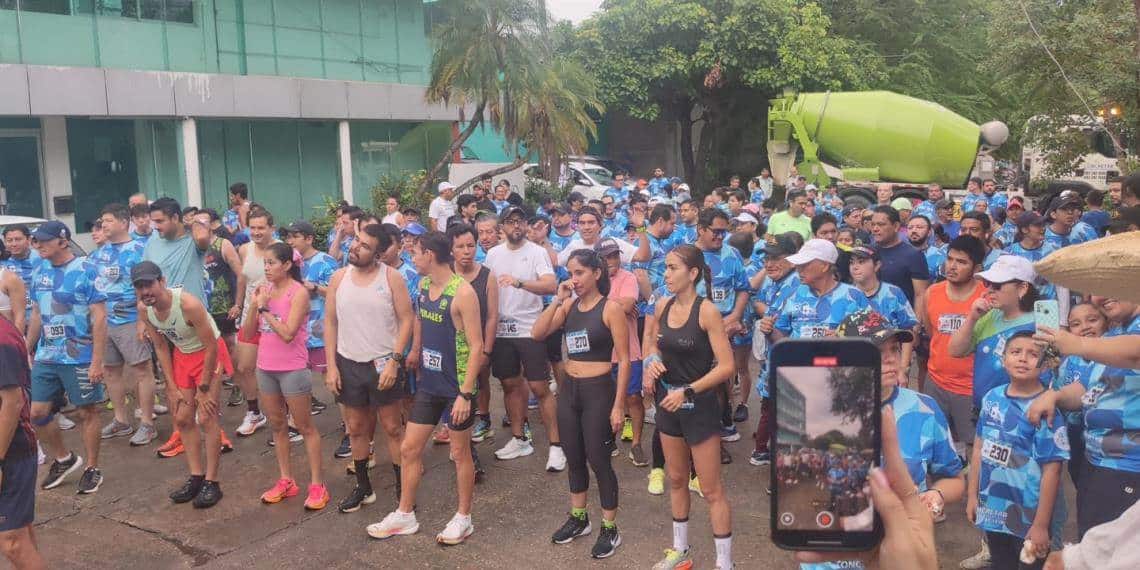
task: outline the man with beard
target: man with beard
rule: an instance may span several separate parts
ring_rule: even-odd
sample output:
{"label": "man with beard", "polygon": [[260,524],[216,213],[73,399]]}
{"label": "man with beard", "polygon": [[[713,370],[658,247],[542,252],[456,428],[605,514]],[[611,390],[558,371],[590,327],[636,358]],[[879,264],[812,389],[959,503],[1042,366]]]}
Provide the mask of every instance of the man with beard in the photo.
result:
{"label": "man with beard", "polygon": [[921,215],[912,215],[906,227],[908,241],[911,246],[923,253],[927,263],[931,284],[941,279],[941,269],[946,257],[946,246],[933,246],[930,234],[932,227],[929,219]]}
{"label": "man with beard", "polygon": [[554,229],[548,234],[548,239],[552,247],[558,252],[564,250],[569,243],[580,237],[577,233],[573,226],[571,214],[568,209],[560,204],[555,204],[550,209],[551,223]]}

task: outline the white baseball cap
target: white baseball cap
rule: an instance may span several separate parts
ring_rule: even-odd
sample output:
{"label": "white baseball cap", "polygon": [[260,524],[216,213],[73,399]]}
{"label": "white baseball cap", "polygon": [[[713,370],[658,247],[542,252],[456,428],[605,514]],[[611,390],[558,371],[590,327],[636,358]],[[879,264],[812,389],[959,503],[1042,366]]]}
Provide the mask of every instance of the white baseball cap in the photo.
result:
{"label": "white baseball cap", "polygon": [[786,258],[788,262],[795,266],[805,265],[815,260],[820,260],[834,265],[838,259],[838,251],[834,244],[828,240],[815,238],[807,240],[797,253]]}
{"label": "white baseball cap", "polygon": [[748,212],[741,211],[737,216],[733,218],[733,221],[744,223],[758,224],[759,222],[755,216]]}
{"label": "white baseball cap", "polygon": [[1032,264],[1029,260],[1019,256],[1006,254],[999,257],[989,269],[978,274],[979,278],[991,283],[1004,283],[1016,280],[1031,283],[1036,282],[1037,276]]}
{"label": "white baseball cap", "polygon": [[447,181],[439,182],[438,188],[438,192],[442,193],[443,191],[456,188],[456,186],[451,183]]}

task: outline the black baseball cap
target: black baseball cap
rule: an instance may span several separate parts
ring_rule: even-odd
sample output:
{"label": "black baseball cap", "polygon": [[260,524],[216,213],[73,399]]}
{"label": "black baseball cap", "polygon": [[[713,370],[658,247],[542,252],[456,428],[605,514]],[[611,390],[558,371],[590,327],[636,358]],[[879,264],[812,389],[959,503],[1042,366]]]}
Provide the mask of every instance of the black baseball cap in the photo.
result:
{"label": "black baseball cap", "polygon": [[505,222],[514,215],[518,215],[524,220],[528,219],[527,211],[523,208],[518,206],[509,206],[503,210],[499,217],[499,222]]}
{"label": "black baseball cap", "polygon": [[1084,199],[1077,191],[1071,190],[1064,190],[1055,196],[1051,201],[1045,214],[1069,206],[1077,206],[1079,207],[1084,205]]}
{"label": "black baseball cap", "polygon": [[765,247],[765,253],[769,256],[785,257],[797,253],[802,245],[802,236],[795,232],[786,232],[786,233],[770,236],[767,241]]}
{"label": "black baseball cap", "polygon": [[39,241],[46,241],[54,239],[71,239],[71,231],[64,223],[54,220],[50,220],[41,224],[32,232],[31,237]]}
{"label": "black baseball cap", "polygon": [[896,338],[903,343],[914,341],[914,334],[909,330],[895,328],[883,315],[868,308],[863,308],[847,316],[841,321],[836,330],[836,336],[841,337],[857,337],[868,338],[876,345],[880,345],[892,338]]}
{"label": "black baseball cap", "polygon": [[551,215],[558,214],[565,214],[568,212],[568,208],[560,203],[555,202],[548,207],[547,210]]}
{"label": "black baseball cap", "polygon": [[316,236],[316,229],[309,221],[301,219],[294,222],[285,228],[286,232],[290,234],[296,233],[297,234],[301,234],[307,236]]}
{"label": "black baseball cap", "polygon": [[162,278],[162,272],[160,267],[152,261],[142,261],[134,266],[131,270],[130,277],[133,284],[156,281]]}

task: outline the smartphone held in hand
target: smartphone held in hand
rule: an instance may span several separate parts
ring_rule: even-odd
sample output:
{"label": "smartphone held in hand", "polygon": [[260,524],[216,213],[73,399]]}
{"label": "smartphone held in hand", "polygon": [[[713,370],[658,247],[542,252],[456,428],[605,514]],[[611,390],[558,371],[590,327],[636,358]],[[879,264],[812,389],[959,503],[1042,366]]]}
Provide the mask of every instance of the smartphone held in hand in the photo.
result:
{"label": "smartphone held in hand", "polygon": [[783,340],[773,346],[771,357],[772,378],[771,395],[775,402],[770,447],[773,451],[770,483],[772,491],[770,522],[774,544],[785,549],[823,551],[862,551],[877,545],[882,536],[882,523],[872,504],[868,478],[870,470],[881,463],[881,414],[880,351],[869,339]]}

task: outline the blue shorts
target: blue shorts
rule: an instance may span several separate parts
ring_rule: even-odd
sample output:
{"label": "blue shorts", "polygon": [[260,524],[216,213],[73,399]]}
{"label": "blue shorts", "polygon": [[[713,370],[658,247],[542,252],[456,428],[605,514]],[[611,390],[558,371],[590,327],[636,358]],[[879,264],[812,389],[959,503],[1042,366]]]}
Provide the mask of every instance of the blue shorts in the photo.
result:
{"label": "blue shorts", "polygon": [[730,343],[733,348],[744,347],[744,346],[751,347],[753,343],[753,332],[749,332],[743,335],[735,335],[730,338]]}
{"label": "blue shorts", "polygon": [[0,532],[12,531],[31,525],[34,520],[37,468],[37,455],[34,451],[21,458],[10,458],[5,461],[2,484],[0,484]]}
{"label": "blue shorts", "polygon": [[[640,394],[643,388],[643,382],[642,361],[631,361],[631,368],[630,379],[627,388],[626,395],[629,396]],[[615,364],[612,369],[612,378],[617,382],[617,365]]]}
{"label": "blue shorts", "polygon": [[31,372],[31,401],[36,402],[56,402],[61,394],[65,394],[69,402],[76,407],[98,404],[106,400],[104,385],[100,383],[92,383],[88,377],[88,366],[43,363],[35,362]]}

